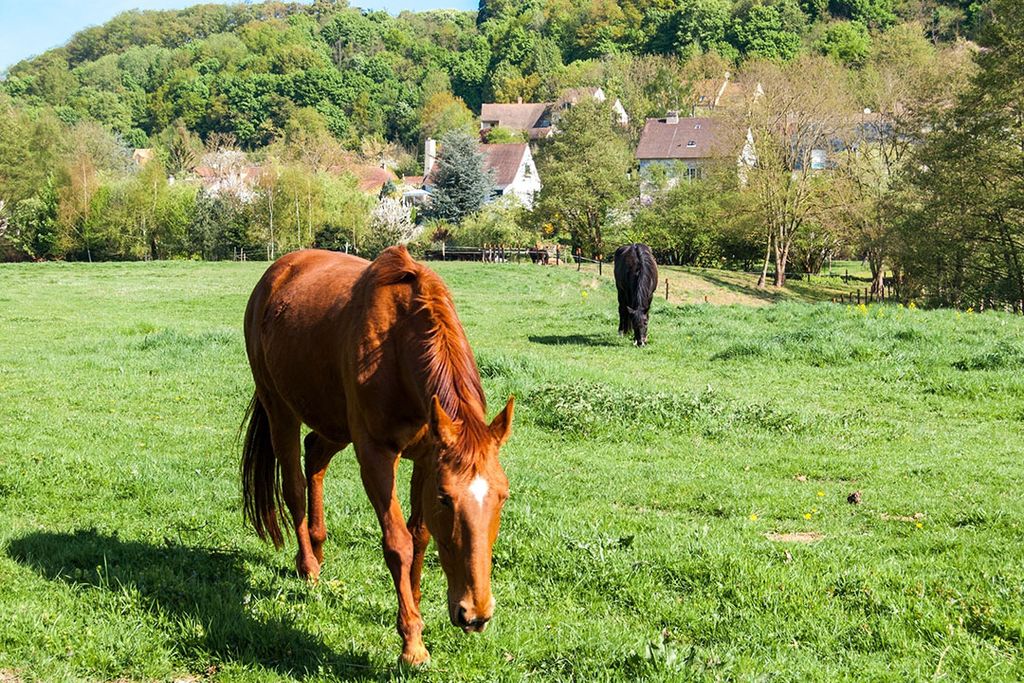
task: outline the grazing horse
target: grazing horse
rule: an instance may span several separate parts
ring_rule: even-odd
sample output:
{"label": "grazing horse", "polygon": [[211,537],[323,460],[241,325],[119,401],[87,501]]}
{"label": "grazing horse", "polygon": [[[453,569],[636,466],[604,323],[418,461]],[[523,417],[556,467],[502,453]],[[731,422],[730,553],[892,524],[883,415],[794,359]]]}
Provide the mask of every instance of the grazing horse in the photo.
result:
{"label": "grazing horse", "polygon": [[644,244],[635,243],[619,247],[614,254],[614,272],[618,295],[619,325],[618,331],[621,336],[633,332],[635,344],[640,348],[646,344],[650,308],[653,295],[658,283],[658,272],[656,263],[650,248]]}
{"label": "grazing horse", "polygon": [[[323,509],[323,477],[333,455],[353,443],[363,485],[382,527],[384,556],[398,595],[397,629],[403,640],[402,661],[416,666],[430,659],[421,637],[420,582],[425,550],[433,535],[448,584],[448,609],[451,622],[466,632],[482,631],[495,610],[491,590],[492,546],[498,534],[501,509],[508,495],[508,481],[498,459],[498,450],[509,437],[513,415],[513,398],[489,425],[485,420],[485,398],[475,360],[445,284],[434,272],[413,260],[404,247],[391,247],[372,262],[353,256],[320,250],[295,251],[273,263],[253,290],[245,314],[246,348],[255,383],[241,465],[245,515],[261,538],[284,544],[280,523],[288,524],[280,503],[288,508],[298,544],[296,566],[300,575],[314,581],[319,577],[326,531]],[[411,515],[405,522],[395,488],[399,457],[412,460]],[[305,438],[305,468],[300,458],[300,425],[312,429]]]}

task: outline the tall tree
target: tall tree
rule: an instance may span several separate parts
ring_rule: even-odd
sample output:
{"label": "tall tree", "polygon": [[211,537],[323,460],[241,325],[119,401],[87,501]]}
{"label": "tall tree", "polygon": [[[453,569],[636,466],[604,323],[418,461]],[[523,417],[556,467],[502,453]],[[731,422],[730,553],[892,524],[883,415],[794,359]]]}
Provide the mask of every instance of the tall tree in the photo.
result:
{"label": "tall tree", "polygon": [[590,100],[580,103],[562,115],[557,123],[558,133],[541,149],[538,159],[538,172],[543,182],[537,208],[554,227],[569,234],[574,249],[579,248],[592,255],[606,256],[605,232],[615,210],[622,207],[626,200],[634,194],[635,186],[629,175],[635,162],[624,133],[616,123],[610,104]]}
{"label": "tall tree", "polygon": [[844,137],[843,132],[854,108],[841,67],[825,57],[804,56],[789,63],[762,61],[749,66],[744,75],[747,81],[761,83],[763,94],[748,111],[742,122],[750,132],[756,152],[756,161],[746,173],[747,191],[755,195],[754,203],[765,230],[765,260],[758,286],[764,286],[769,258],[774,260],[774,285],[780,287],[786,284],[786,270],[794,241],[809,223],[822,217],[827,205],[829,177],[824,171],[832,165],[835,141]]}
{"label": "tall tree", "polygon": [[430,212],[432,217],[458,224],[467,216],[480,209],[493,187],[493,181],[484,164],[483,156],[477,147],[477,142],[464,131],[451,131],[441,138],[437,163],[431,174],[430,184],[433,188]]}
{"label": "tall tree", "polygon": [[894,209],[894,192],[912,169],[909,163],[912,151],[922,143],[926,131],[930,129],[939,111],[962,86],[966,70],[956,53],[940,53],[912,26],[894,28],[880,37],[871,60],[860,73],[862,103],[866,107],[855,114],[839,169],[841,191],[836,196],[836,205],[844,208],[835,218],[847,226],[852,244],[867,261],[872,271],[872,293],[879,293],[883,285],[886,262],[890,257],[893,220],[902,212],[902,208]]}
{"label": "tall tree", "polygon": [[965,306],[986,302],[1011,305],[1019,309],[1024,303],[1024,7],[1016,0],[994,0],[982,37],[984,49],[976,57],[978,72],[914,157],[911,191],[906,202],[911,208],[902,224],[900,261],[906,270],[911,291],[924,294],[938,303]]}

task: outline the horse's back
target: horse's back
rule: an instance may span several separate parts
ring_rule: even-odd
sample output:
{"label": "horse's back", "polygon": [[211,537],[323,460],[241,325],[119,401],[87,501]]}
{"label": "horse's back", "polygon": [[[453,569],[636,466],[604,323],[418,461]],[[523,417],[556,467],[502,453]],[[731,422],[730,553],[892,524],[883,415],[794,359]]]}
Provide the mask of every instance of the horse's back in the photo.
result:
{"label": "horse's back", "polygon": [[656,261],[649,246],[641,243],[633,243],[618,247],[614,255],[614,271],[617,287],[630,295],[633,301],[633,305],[640,305],[649,306],[650,300],[657,285],[658,274]]}
{"label": "horse's back", "polygon": [[321,250],[302,250],[283,256],[270,266],[253,291],[245,315],[246,346],[258,394],[264,400],[283,403],[304,421],[329,436],[336,430],[327,424],[329,414],[344,415],[344,396],[339,390],[342,384],[343,364],[353,331],[347,320],[354,287],[369,265],[368,261],[354,256]]}

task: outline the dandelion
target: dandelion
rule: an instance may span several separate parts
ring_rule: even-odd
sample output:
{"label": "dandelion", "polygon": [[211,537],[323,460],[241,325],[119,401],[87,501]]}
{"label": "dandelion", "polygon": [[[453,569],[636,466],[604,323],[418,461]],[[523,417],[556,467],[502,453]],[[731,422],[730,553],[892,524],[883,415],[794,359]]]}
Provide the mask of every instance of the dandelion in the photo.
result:
{"label": "dandelion", "polygon": [[968,315],[972,315],[974,312],[974,311],[973,307],[968,307],[966,310],[966,314]]}
{"label": "dandelion", "polygon": [[826,492],[818,490],[817,495],[819,497],[824,497]]}
{"label": "dandelion", "polygon": [[810,513],[805,513],[803,516],[805,520],[809,520],[812,518],[812,514]]}
{"label": "dandelion", "polygon": [[915,524],[916,528],[920,529],[923,528],[923,523],[919,522],[918,522]]}
{"label": "dandelion", "polygon": [[868,308],[866,304],[862,303],[857,305],[857,311],[861,314],[866,316],[868,313]]}
{"label": "dandelion", "polygon": [[908,310],[916,310],[917,308],[916,304],[913,300],[909,302],[907,306]]}
{"label": "dandelion", "polygon": [[749,517],[750,521],[754,522],[758,521],[759,517],[756,513],[752,513]]}

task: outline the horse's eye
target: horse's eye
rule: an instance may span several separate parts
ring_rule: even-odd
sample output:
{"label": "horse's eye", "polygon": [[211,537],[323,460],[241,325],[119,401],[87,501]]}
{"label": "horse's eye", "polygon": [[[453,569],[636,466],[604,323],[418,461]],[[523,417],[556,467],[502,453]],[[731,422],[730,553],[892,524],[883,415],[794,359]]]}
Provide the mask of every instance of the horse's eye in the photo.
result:
{"label": "horse's eye", "polygon": [[441,505],[448,508],[452,508],[453,504],[451,496],[447,494],[442,493],[438,495],[438,500]]}

